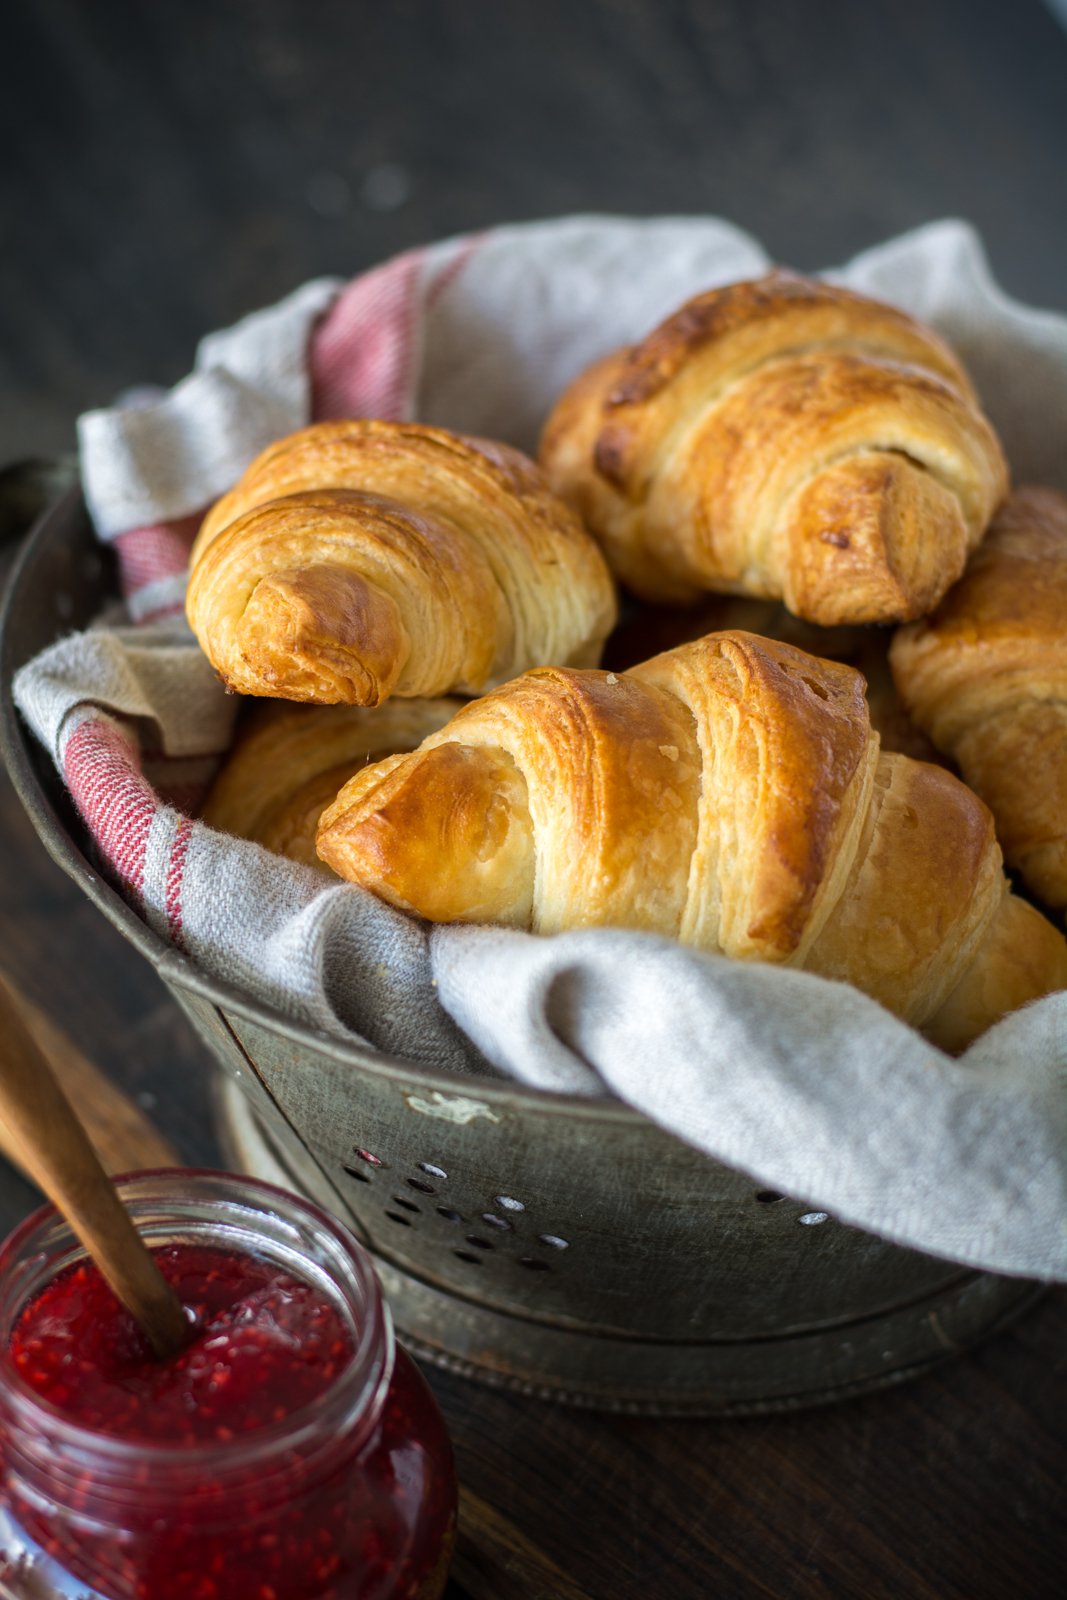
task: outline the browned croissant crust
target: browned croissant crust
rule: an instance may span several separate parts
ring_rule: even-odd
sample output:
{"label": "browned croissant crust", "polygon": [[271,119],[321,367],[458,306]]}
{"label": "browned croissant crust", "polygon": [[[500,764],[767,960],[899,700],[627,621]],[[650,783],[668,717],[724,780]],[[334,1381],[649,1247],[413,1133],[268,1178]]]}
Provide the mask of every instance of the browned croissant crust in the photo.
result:
{"label": "browned croissant crust", "polygon": [[938,747],[956,759],[964,778],[991,807],[1005,856],[1039,897],[1052,906],[1067,906],[1067,496],[1050,489],[1030,487],[1017,491],[1003,507],[964,575],[931,618],[897,632],[890,658],[898,688],[910,712]]}
{"label": "browned croissant crust", "polygon": [[545,428],[540,456],[552,486],[577,509],[603,545],[614,572],[645,599],[685,604],[707,589],[780,599],[799,616],[824,625],[908,620],[929,612],[961,571],[1008,487],[1002,451],[955,356],[933,332],[897,310],[836,287],[777,270],[762,279],[708,292],[691,300],[636,346],[622,349],[585,372],[561,397]]}
{"label": "browned croissant crust", "polygon": [[614,587],[600,552],[569,509],[551,492],[536,466],[514,449],[428,427],[363,419],[318,424],[277,442],[252,463],[236,487],[210,510],[193,549],[186,609],[191,627],[227,686],[241,693],[319,703],[378,704],[391,694],[433,697],[452,690],[476,693],[536,663],[593,664],[615,617]]}
{"label": "browned croissant crust", "polygon": [[298,706],[279,702],[257,702],[204,805],[202,819],[217,829],[258,843],[296,861],[328,871],[315,849],[315,836],[320,815],[356,768],[395,752],[413,750],[424,737],[442,727],[463,703],[455,698],[431,699],[392,700],[380,708]]}
{"label": "browned croissant crust", "polygon": [[811,654],[847,663],[861,672],[867,683],[867,701],[872,729],[879,735],[881,749],[940,764],[949,764],[908,715],[892,679],[888,658],[893,629],[858,624],[824,628],[794,617],[781,603],[735,596],[707,595],[697,607],[639,607],[612,633],[604,649],[603,664],[608,670],[623,671],[663,651],[719,631],[739,629],[788,643]]}
{"label": "browned croissant crust", "polygon": [[412,754],[393,757],[353,776],[321,819],[317,848],[334,869],[395,905],[434,921],[492,921],[541,932],[605,925],[652,931],[709,951],[805,968],[856,985],[948,1047],[958,1048],[1009,1010],[1056,987],[1067,987],[1067,942],[1044,918],[1009,894],[988,808],[944,769],[881,752],[870,731],[861,676],[852,669],[743,632],[725,632],[677,648],[623,674],[545,668],[527,674],[466,707]]}

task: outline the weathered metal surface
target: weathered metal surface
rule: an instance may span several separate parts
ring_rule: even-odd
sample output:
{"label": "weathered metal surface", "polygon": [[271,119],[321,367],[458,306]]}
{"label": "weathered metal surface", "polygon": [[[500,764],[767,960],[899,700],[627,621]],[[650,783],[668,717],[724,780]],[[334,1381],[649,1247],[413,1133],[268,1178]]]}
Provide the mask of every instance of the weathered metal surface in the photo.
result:
{"label": "weathered metal surface", "polygon": [[486,1377],[587,1404],[728,1411],[801,1404],[894,1381],[979,1338],[1030,1301],[1032,1286],[961,1270],[842,1225],[798,1200],[770,1196],[747,1177],[708,1160],[619,1104],[554,1097],[508,1083],[449,1077],[315,1034],[199,972],[150,932],[89,865],[62,788],[30,745],[9,701],[11,671],[61,631],[89,620],[108,591],[108,576],[76,497],[66,497],[38,527],[13,573],[0,624],[3,742],[14,781],[50,853],[159,972],[267,1130],[267,1138],[245,1137],[251,1161],[279,1163],[287,1179],[346,1215],[377,1256],[399,1326],[431,1357]]}
{"label": "weathered metal surface", "polygon": [[[879,1388],[920,1374],[1019,1315],[1041,1294],[1031,1284],[965,1272],[947,1287],[883,1315],[814,1331],[755,1340],[663,1342],[624,1337],[605,1338],[595,1333],[500,1312],[482,1302],[458,1298],[452,1287],[433,1284],[376,1253],[376,1263],[401,1334],[417,1355],[457,1373],[559,1402],[590,1408],[652,1414],[736,1415],[802,1407]],[[295,1185],[288,1145],[276,1141],[277,1126],[261,1124],[249,1099],[228,1084],[221,1097],[220,1116],[239,1166],[286,1188]],[[330,1193],[312,1188],[315,1197],[328,1206]]]}
{"label": "weathered metal surface", "polygon": [[[806,1203],[776,1197],[633,1115],[605,1115],[605,1107],[547,1097],[519,1102],[469,1081],[430,1091],[417,1067],[382,1075],[355,1050],[347,1060],[319,1053],[310,1041],[287,1040],[248,1018],[230,1014],[228,1022],[276,1103],[344,1197],[376,1253],[399,1269],[503,1313],[608,1336],[688,1341],[767,1338],[875,1315],[961,1280],[961,1269],[901,1249],[837,1223]],[[441,1117],[459,1108],[461,1119]]]}

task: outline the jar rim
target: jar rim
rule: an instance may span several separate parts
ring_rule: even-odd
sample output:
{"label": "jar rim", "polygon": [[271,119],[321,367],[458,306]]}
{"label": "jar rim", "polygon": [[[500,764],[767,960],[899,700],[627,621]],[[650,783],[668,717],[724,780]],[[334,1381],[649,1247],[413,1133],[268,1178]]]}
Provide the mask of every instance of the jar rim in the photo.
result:
{"label": "jar rim", "polygon": [[[229,1439],[179,1445],[119,1438],[76,1422],[26,1382],[10,1357],[10,1337],[16,1321],[34,1295],[57,1275],[53,1272],[23,1287],[9,1307],[4,1298],[14,1288],[3,1281],[40,1239],[42,1245],[68,1238],[76,1249],[59,1270],[89,1255],[53,1203],[45,1203],[0,1242],[0,1403],[15,1422],[48,1429],[51,1447],[59,1446],[70,1459],[91,1460],[95,1471],[106,1465],[118,1471],[134,1459],[142,1469],[149,1464],[170,1475],[198,1472],[209,1457],[213,1474],[245,1471],[280,1448],[292,1451],[312,1445],[327,1423],[340,1425],[348,1451],[356,1448],[377,1422],[392,1375],[396,1355],[392,1321],[373,1267],[351,1230],[312,1201],[258,1178],[211,1168],[148,1168],[114,1176],[112,1180],[126,1204],[139,1196],[130,1194],[131,1188],[169,1182],[184,1189],[200,1187],[206,1200],[213,1185],[226,1185],[251,1214],[278,1219],[286,1208],[327,1238],[365,1300],[358,1310],[345,1285],[330,1273],[331,1284],[350,1320],[354,1340],[351,1358],[326,1390],[279,1421],[272,1421]],[[150,1195],[158,1210],[165,1211],[167,1196],[158,1190]],[[189,1226],[192,1218],[183,1215],[175,1221]]]}

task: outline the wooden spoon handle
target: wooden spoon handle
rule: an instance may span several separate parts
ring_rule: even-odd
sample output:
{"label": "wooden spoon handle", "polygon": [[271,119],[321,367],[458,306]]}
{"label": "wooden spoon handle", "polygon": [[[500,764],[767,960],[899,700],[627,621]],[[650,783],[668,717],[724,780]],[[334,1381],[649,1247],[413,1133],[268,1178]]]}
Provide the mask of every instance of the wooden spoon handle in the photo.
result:
{"label": "wooden spoon handle", "polygon": [[178,1298],[162,1274],[129,1217],[50,1066],[25,1027],[7,983],[0,979],[0,1115],[19,1144],[21,1160],[28,1174],[65,1217],[117,1295],[143,1329],[158,1357],[174,1354],[184,1344],[189,1328]]}

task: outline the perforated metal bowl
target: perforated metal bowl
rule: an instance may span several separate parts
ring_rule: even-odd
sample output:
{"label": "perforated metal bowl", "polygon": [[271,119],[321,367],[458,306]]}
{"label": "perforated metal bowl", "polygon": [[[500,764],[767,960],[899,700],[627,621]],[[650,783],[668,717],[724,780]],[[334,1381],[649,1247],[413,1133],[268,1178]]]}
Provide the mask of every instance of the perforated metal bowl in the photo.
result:
{"label": "perforated metal bowl", "polygon": [[49,852],[158,972],[219,1062],[230,1088],[228,1119],[236,1147],[249,1165],[304,1191],[345,1217],[373,1251],[401,1331],[422,1354],[473,1375],[585,1405],[664,1411],[733,1412],[813,1403],[903,1379],[988,1333],[1021,1310],[1039,1291],[1025,1282],[980,1274],[882,1242],[793,1199],[761,1191],[747,1176],[711,1161],[618,1104],[554,1096],[506,1083],[464,1080],[338,1042],[292,1022],[201,972],[150,931],[86,861],[81,830],[61,785],[17,718],[9,698],[12,673],[58,634],[87,623],[110,594],[110,575],[77,494],[68,495],[37,525],[12,573],[0,622],[3,745],[15,785]]}

